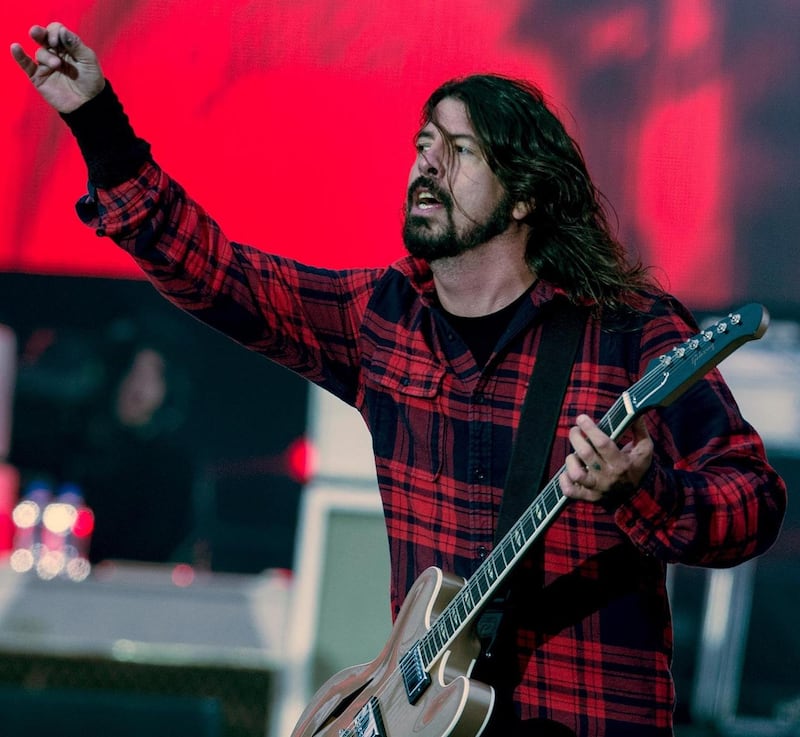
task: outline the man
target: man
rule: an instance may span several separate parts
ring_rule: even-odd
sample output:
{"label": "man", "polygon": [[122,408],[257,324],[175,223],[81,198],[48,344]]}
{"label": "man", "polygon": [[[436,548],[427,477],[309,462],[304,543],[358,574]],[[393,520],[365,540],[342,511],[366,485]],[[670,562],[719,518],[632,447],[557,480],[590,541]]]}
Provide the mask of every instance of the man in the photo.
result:
{"label": "man", "polygon": [[637,419],[620,447],[594,423],[642,373],[647,363],[698,331],[685,308],[648,282],[644,269],[629,264],[611,233],[579,150],[532,86],[493,76],[470,77],[441,86],[425,106],[409,180],[404,239],[410,255],[387,268],[338,271],[311,268],[228,240],[213,220],[153,162],[148,145],[135,136],[92,51],[72,32],[57,23],[31,29],[35,60],[15,43],[10,52],[47,102],[63,115],[76,137],[89,168],[90,192],[78,205],[81,219],[131,253],[157,287],[176,304],[242,343],[316,382],[357,408],[371,430],[390,543],[392,605],[395,616],[414,579],[429,565],[469,577],[491,549],[513,440],[545,321],[570,301],[590,308],[555,433],[549,469],[555,474],[567,458],[559,487],[571,500],[515,575],[510,681],[489,731],[494,734],[658,737],[671,734],[674,693],[670,676],[671,632],[665,585],[665,563],[731,566],[766,550],[778,534],[785,506],[785,486],[767,463],[761,440],[742,418],[718,372],[713,372],[673,406]]}

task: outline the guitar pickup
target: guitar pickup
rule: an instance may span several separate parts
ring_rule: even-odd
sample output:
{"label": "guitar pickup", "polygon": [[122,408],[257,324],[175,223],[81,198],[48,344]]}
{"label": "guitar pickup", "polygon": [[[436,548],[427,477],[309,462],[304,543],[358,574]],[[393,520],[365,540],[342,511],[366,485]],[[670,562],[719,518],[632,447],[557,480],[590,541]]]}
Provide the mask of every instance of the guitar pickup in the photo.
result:
{"label": "guitar pickup", "polygon": [[424,667],[420,653],[419,648],[415,647],[404,655],[400,660],[400,668],[407,697],[410,704],[414,704],[427,688],[431,681],[430,676]]}

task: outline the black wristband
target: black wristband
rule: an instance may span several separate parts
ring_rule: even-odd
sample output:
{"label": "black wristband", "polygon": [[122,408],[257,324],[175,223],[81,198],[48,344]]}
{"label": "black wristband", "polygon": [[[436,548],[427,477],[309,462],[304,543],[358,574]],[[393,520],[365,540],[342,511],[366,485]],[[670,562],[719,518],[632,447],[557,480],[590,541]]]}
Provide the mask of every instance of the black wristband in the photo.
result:
{"label": "black wristband", "polygon": [[149,144],[136,136],[122,106],[107,79],[103,90],[96,96],[72,112],[61,115],[75,137],[88,168],[89,181],[98,187],[107,188],[121,183],[135,176],[142,164],[151,159]]}

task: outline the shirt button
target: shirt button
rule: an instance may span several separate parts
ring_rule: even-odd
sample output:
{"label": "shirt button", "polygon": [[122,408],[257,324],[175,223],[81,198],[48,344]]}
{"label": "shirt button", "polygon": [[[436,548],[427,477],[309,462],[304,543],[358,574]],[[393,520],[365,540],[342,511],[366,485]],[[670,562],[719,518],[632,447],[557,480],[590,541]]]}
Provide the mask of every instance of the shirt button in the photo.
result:
{"label": "shirt button", "polygon": [[410,382],[410,379],[405,376],[401,378],[400,382],[402,386],[409,386]]}
{"label": "shirt button", "polygon": [[480,405],[485,403],[486,399],[484,394],[477,394],[475,397],[475,403]]}
{"label": "shirt button", "polygon": [[486,471],[481,467],[476,467],[473,471],[473,475],[475,480],[480,481],[484,481],[486,478]]}
{"label": "shirt button", "polygon": [[486,546],[481,545],[477,547],[476,551],[478,560],[484,560],[488,555],[488,550]]}

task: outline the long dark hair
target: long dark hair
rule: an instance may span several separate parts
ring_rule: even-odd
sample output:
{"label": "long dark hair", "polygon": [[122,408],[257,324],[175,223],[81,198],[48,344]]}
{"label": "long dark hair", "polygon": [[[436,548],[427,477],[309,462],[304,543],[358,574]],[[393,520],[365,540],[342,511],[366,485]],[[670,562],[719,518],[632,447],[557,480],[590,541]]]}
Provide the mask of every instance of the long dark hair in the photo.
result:
{"label": "long dark hair", "polygon": [[498,75],[472,75],[447,82],[434,91],[422,110],[423,124],[435,120],[435,108],[444,98],[455,98],[463,103],[490,166],[505,188],[512,202],[533,202],[534,206],[526,221],[533,227],[526,253],[528,263],[538,276],[564,289],[574,302],[619,307],[629,302],[638,288],[656,288],[642,262],[629,263],[624,249],[611,231],[603,197],[591,180],[580,148],[547,106],[543,93],[531,83]]}

